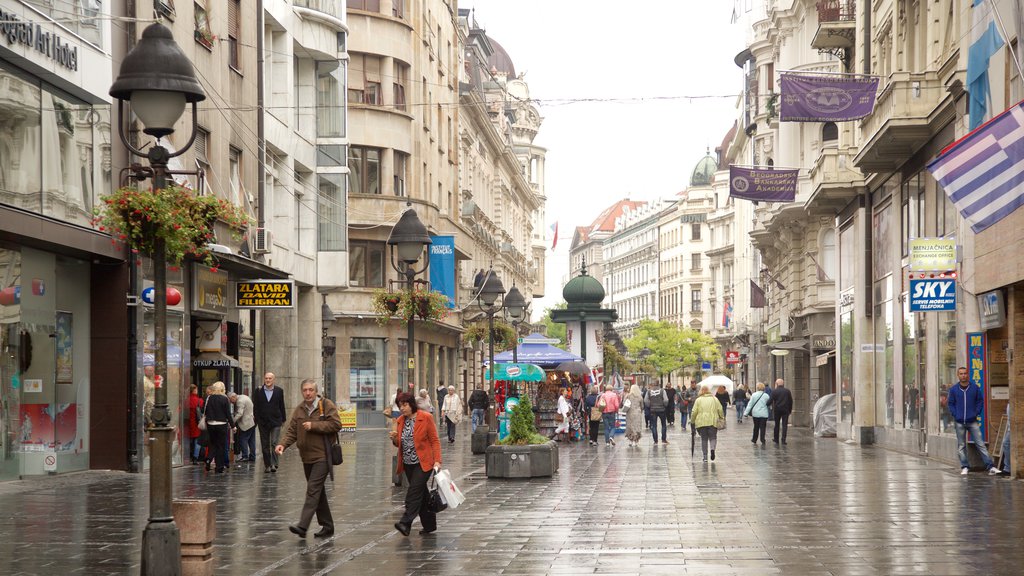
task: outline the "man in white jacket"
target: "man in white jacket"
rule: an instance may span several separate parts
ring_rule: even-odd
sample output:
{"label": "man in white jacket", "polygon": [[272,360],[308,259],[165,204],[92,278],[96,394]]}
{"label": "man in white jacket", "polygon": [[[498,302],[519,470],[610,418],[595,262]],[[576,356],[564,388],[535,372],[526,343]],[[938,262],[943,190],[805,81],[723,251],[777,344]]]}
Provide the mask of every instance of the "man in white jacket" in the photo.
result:
{"label": "man in white jacket", "polygon": [[236,437],[236,442],[241,451],[240,461],[254,462],[256,458],[255,447],[255,426],[253,402],[248,396],[231,392],[228,396],[229,400],[234,406],[234,424],[237,430]]}

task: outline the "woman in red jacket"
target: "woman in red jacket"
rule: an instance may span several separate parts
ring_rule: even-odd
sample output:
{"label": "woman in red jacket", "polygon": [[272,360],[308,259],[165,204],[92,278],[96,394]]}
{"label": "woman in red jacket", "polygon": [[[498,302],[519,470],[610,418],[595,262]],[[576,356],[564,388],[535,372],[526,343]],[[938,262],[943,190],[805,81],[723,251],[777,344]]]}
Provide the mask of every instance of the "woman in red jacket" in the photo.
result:
{"label": "woman in red jacket", "polygon": [[420,534],[429,534],[437,530],[436,514],[428,510],[427,501],[427,484],[432,471],[437,472],[441,467],[441,447],[436,427],[432,416],[424,411],[418,411],[415,397],[411,394],[401,392],[396,400],[401,413],[394,431],[390,432],[390,437],[393,443],[398,449],[398,473],[405,473],[409,483],[405,501],[405,511],[401,519],[394,524],[395,528],[405,536],[409,535],[413,519],[418,515],[422,526]]}
{"label": "woman in red jacket", "polygon": [[188,422],[189,426],[190,452],[191,464],[195,465],[201,462],[200,457],[200,445],[199,440],[201,432],[198,426],[198,415],[202,413],[203,405],[203,400],[197,393],[197,385],[190,385],[189,408]]}

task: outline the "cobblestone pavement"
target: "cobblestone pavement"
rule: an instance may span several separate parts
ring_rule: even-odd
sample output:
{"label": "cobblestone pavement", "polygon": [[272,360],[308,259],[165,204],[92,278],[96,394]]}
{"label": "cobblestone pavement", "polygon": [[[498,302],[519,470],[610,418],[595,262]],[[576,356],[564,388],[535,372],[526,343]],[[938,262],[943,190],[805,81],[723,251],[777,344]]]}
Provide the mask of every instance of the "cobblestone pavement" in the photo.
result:
{"label": "cobblestone pavement", "polygon": [[[690,436],[670,428],[670,445],[653,446],[648,436],[640,448],[561,444],[561,469],[553,479],[505,481],[485,479],[482,455],[471,455],[465,428],[455,445],[444,444],[445,463],[469,499],[459,510],[441,513],[439,532],[430,536],[402,536],[391,527],[400,514],[404,492],[389,484],[392,449],[383,430],[368,430],[344,437],[345,460],[330,493],[337,532],[330,540],[299,539],[286,531],[300,511],[304,482],[296,450],[287,451],[278,474],[264,474],[259,462],[216,476],[191,466],[174,470],[175,496],[217,499],[217,535],[213,552],[218,574],[260,575],[383,574],[800,574],[886,575],[895,574],[1020,574],[1024,559],[1024,484],[975,472],[962,478],[955,468],[900,453],[810,437],[806,430],[793,429],[787,446],[760,448],[749,443],[750,424],[731,423],[720,439],[717,461],[708,464],[690,456]],[[141,537],[148,505],[147,476],[108,472],[86,473],[0,484],[0,574],[138,574]]]}

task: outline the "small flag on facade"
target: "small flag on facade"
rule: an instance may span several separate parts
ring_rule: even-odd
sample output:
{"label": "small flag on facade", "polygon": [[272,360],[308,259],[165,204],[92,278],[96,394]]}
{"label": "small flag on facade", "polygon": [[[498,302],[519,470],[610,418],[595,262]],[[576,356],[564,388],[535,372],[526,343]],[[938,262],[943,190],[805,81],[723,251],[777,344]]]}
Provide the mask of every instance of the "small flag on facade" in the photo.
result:
{"label": "small flag on facade", "polygon": [[730,327],[733,310],[732,304],[730,300],[725,300],[723,307],[723,312],[722,323],[723,327],[727,328]]}
{"label": "small flag on facade", "polygon": [[978,233],[995,224],[1024,204],[1024,110],[1022,101],[943,150],[927,167],[974,232]]}
{"label": "small flag on facade", "polygon": [[751,293],[750,298],[750,308],[766,308],[766,297],[764,291],[752,280],[750,280],[750,289]]}
{"label": "small flag on facade", "polygon": [[979,127],[986,119],[990,97],[990,85],[988,73],[990,59],[1003,47],[1004,41],[997,30],[994,15],[995,8],[991,0],[972,0],[972,12],[971,42],[969,47],[966,76],[969,99],[969,129],[973,130]]}
{"label": "small flag on facade", "polygon": [[754,201],[781,202],[790,202],[795,200],[797,185],[798,169],[782,169],[730,166],[730,197]]}
{"label": "small flag on facade", "polygon": [[780,122],[833,122],[857,120],[868,116],[873,110],[879,80],[878,77],[845,75],[841,76],[823,75],[802,75],[785,73],[780,75]]}
{"label": "small flag on facade", "polygon": [[552,243],[551,250],[554,251],[556,247],[558,239],[558,222],[556,221],[553,225],[549,226],[552,233]]}

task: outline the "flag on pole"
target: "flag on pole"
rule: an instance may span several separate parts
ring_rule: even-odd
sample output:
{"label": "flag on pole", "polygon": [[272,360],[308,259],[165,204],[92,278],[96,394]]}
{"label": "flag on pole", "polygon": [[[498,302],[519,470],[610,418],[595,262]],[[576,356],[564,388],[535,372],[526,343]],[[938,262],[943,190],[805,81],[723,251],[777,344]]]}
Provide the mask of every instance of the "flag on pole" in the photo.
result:
{"label": "flag on pole", "polygon": [[1022,101],[943,150],[927,167],[976,234],[983,231],[1014,211],[1024,203],[1024,110]]}
{"label": "flag on pole", "polygon": [[552,234],[552,243],[551,250],[554,251],[556,247],[558,239],[558,223],[557,221],[549,227]]}
{"label": "flag on pole", "polygon": [[988,111],[988,102],[990,98],[990,90],[988,72],[990,58],[1005,44],[996,27],[993,0],[972,0],[972,14],[971,43],[969,47],[966,79],[969,95],[969,127],[972,131],[982,124]]}
{"label": "flag on pole", "polygon": [[750,289],[751,293],[750,298],[750,308],[766,308],[766,296],[763,290],[752,280],[750,280]]}

